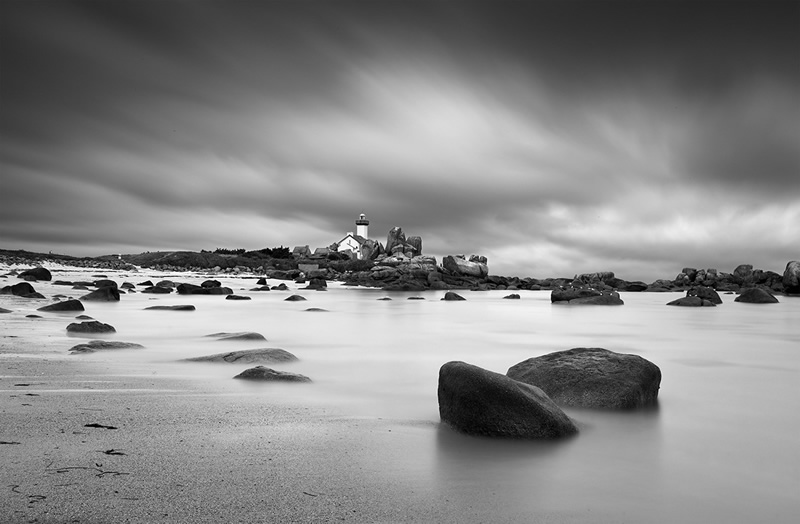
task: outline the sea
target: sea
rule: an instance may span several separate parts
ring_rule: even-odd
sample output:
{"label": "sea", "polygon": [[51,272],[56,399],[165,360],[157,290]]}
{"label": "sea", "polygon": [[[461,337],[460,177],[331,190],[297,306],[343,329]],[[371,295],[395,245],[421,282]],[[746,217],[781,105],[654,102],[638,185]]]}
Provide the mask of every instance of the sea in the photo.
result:
{"label": "sea", "polygon": [[[116,328],[117,333],[103,338],[143,344],[144,349],[69,356],[67,349],[82,341],[46,326],[51,314],[42,313],[42,328],[34,327],[36,319],[20,320],[45,302],[0,295],[0,306],[16,311],[0,317],[0,329],[5,336],[30,336],[32,329],[48,329],[45,344],[2,357],[83,359],[122,375],[180,377],[216,393],[264,395],[264,401],[278,405],[306,405],[356,418],[400,421],[413,427],[413,454],[394,466],[393,476],[407,477],[460,503],[484,502],[515,509],[518,515],[567,512],[582,521],[641,522],[796,522],[800,515],[800,297],[779,297],[779,304],[734,303],[735,294],[722,294],[723,304],[712,308],[669,307],[665,304],[684,293],[621,293],[624,306],[553,306],[549,291],[458,291],[465,301],[442,301],[444,291],[394,292],[329,283],[328,291],[313,291],[288,280],[289,291],[254,291],[256,279],[230,275],[171,274],[141,272],[103,273],[119,283],[166,280],[196,284],[211,277],[252,300],[232,301],[221,296],[125,294],[118,303],[87,303],[87,314]],[[559,441],[521,441],[464,436],[440,424],[437,396],[438,371],[447,361],[463,361],[500,373],[528,358],[577,347],[597,347],[641,356],[660,367],[662,379],[657,408],[626,412],[564,409],[581,430],[577,436]],[[311,377],[312,384],[253,384],[231,379],[250,365],[184,363],[181,359],[232,350],[277,347],[297,355],[299,362],[270,366]],[[258,332],[267,340],[222,344],[204,335],[221,332]],[[54,280],[93,280],[98,270],[65,269],[54,274]],[[48,283],[33,283],[48,297],[59,293],[73,298],[86,292]],[[194,304],[192,312],[150,311],[148,305]],[[306,301],[285,301],[292,293],[304,296]],[[12,276],[0,285],[17,282]],[[505,298],[512,292],[520,299]]]}

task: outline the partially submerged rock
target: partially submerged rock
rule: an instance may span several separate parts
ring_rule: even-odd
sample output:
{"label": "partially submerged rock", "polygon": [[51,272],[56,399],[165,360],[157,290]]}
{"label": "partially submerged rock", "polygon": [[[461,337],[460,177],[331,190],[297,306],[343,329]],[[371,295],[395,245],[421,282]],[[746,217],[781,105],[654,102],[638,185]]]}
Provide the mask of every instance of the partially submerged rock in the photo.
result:
{"label": "partially submerged rock", "polygon": [[196,311],[196,306],[189,304],[183,304],[179,305],[164,305],[150,306],[143,309],[147,310],[158,310],[181,311]]}
{"label": "partially submerged rock", "polygon": [[247,296],[233,294],[225,296],[226,300],[251,300],[251,297]]}
{"label": "partially submerged rock", "polygon": [[551,291],[551,303],[556,304],[585,305],[623,305],[624,303],[616,291],[601,291],[591,287],[560,287]]}
{"label": "partially submerged rock", "polygon": [[234,333],[222,332],[206,335],[206,337],[215,338],[219,340],[226,341],[236,340],[241,341],[251,341],[255,340],[260,341],[266,340],[262,334],[254,332],[236,332]]}
{"label": "partially submerged rock", "polygon": [[776,297],[766,290],[761,288],[749,288],[743,291],[742,291],[740,295],[733,300],[736,302],[760,304],[773,303],[778,303],[779,301]]}
{"label": "partially submerged rock", "polygon": [[18,277],[24,279],[27,277],[32,277],[34,280],[49,281],[53,278],[50,271],[43,267],[36,267],[19,273]]}
{"label": "partially submerged rock", "polygon": [[576,348],[529,359],[512,366],[506,374],[510,378],[539,387],[558,405],[574,407],[616,409],[632,409],[656,404],[661,378],[661,371],[655,364],[637,355],[616,353],[602,348]]}
{"label": "partially submerged rock", "polygon": [[73,354],[82,354],[93,353],[98,351],[102,351],[126,349],[142,349],[144,346],[134,343],[115,341],[94,340],[89,342],[76,345],[68,350]]}
{"label": "partially submerged rock", "polygon": [[61,301],[48,305],[38,308],[38,311],[52,312],[67,311],[84,311],[85,309],[81,301],[76,299],[71,299],[69,300]]}
{"label": "partially submerged rock", "polygon": [[10,313],[13,311],[0,307],[0,314],[9,313]]}
{"label": "partially submerged rock", "polygon": [[441,367],[439,375],[438,400],[441,420],[456,429],[468,434],[489,436],[538,439],[551,439],[571,435],[577,432],[577,428],[565,413],[539,388],[463,362],[448,362]]}
{"label": "partially submerged rock", "polygon": [[80,300],[85,301],[120,301],[120,292],[116,286],[116,284],[112,286],[101,287],[81,297]]}
{"label": "partially submerged rock", "polygon": [[279,371],[263,366],[256,366],[256,367],[248,369],[233,378],[237,379],[241,379],[259,381],[274,381],[297,382],[311,382],[310,378],[304,375],[294,373]]}
{"label": "partially submerged rock", "polygon": [[288,301],[304,301],[307,299],[306,298],[300,295],[296,295],[296,294],[290,296],[283,300]]}
{"label": "partially submerged rock", "polygon": [[261,348],[257,349],[228,352],[185,359],[185,361],[198,362],[223,362],[240,364],[245,363],[249,364],[258,363],[292,362],[299,360],[296,356],[285,350],[278,348]]}
{"label": "partially submerged rock", "polygon": [[66,331],[72,333],[107,333],[116,332],[115,328],[108,324],[102,323],[98,321],[84,321],[80,323],[72,323],[67,326]]}
{"label": "partially submerged rock", "polygon": [[687,296],[672,301],[667,303],[666,305],[674,306],[695,307],[715,307],[715,304],[709,300],[703,299],[697,296]]}
{"label": "partially submerged rock", "polygon": [[447,291],[441,300],[446,301],[465,301],[466,299],[462,296],[454,292],[450,291]]}
{"label": "partially submerged rock", "polygon": [[513,293],[502,297],[505,299],[519,299],[521,298],[519,294]]}
{"label": "partially submerged rock", "polygon": [[22,282],[9,286],[5,286],[0,290],[0,294],[9,294],[17,296],[23,296],[31,294],[36,292],[32,285],[27,282]]}

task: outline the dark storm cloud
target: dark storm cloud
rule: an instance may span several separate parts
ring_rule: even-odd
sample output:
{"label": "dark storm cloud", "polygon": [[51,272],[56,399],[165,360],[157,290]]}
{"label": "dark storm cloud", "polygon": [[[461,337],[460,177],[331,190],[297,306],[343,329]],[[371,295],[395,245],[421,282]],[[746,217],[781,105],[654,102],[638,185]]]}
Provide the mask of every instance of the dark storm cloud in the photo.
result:
{"label": "dark storm cloud", "polygon": [[778,259],[796,256],[797,233],[775,226],[800,215],[800,128],[799,2],[35,2],[6,1],[1,5],[0,162],[3,172],[0,238],[4,246],[56,244],[98,249],[208,248],[223,245],[256,248],[283,243],[325,245],[340,238],[360,211],[371,217],[371,236],[382,239],[392,225],[422,236],[430,253],[479,252],[490,255],[497,272],[550,272],[626,268],[638,272],[705,255],[703,248],[734,256],[721,237],[732,225],[761,252]]}

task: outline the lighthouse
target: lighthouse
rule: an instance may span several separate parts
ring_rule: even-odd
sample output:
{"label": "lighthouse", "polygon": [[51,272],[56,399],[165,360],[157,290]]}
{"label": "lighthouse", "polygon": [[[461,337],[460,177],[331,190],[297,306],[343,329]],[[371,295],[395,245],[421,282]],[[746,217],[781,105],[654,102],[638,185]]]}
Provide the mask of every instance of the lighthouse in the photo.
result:
{"label": "lighthouse", "polygon": [[357,227],[356,234],[364,239],[368,239],[368,230],[369,220],[367,220],[365,214],[361,213],[359,218],[355,222]]}

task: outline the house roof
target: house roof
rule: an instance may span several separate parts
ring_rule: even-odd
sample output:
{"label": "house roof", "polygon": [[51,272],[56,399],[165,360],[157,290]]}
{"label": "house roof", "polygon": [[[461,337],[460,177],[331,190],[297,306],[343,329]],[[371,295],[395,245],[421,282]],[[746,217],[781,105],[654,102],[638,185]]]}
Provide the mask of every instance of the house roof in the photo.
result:
{"label": "house roof", "polygon": [[348,234],[338,242],[337,241],[337,245],[341,245],[348,237],[353,238],[359,245],[363,245],[367,240],[367,239],[360,235],[354,234]]}

